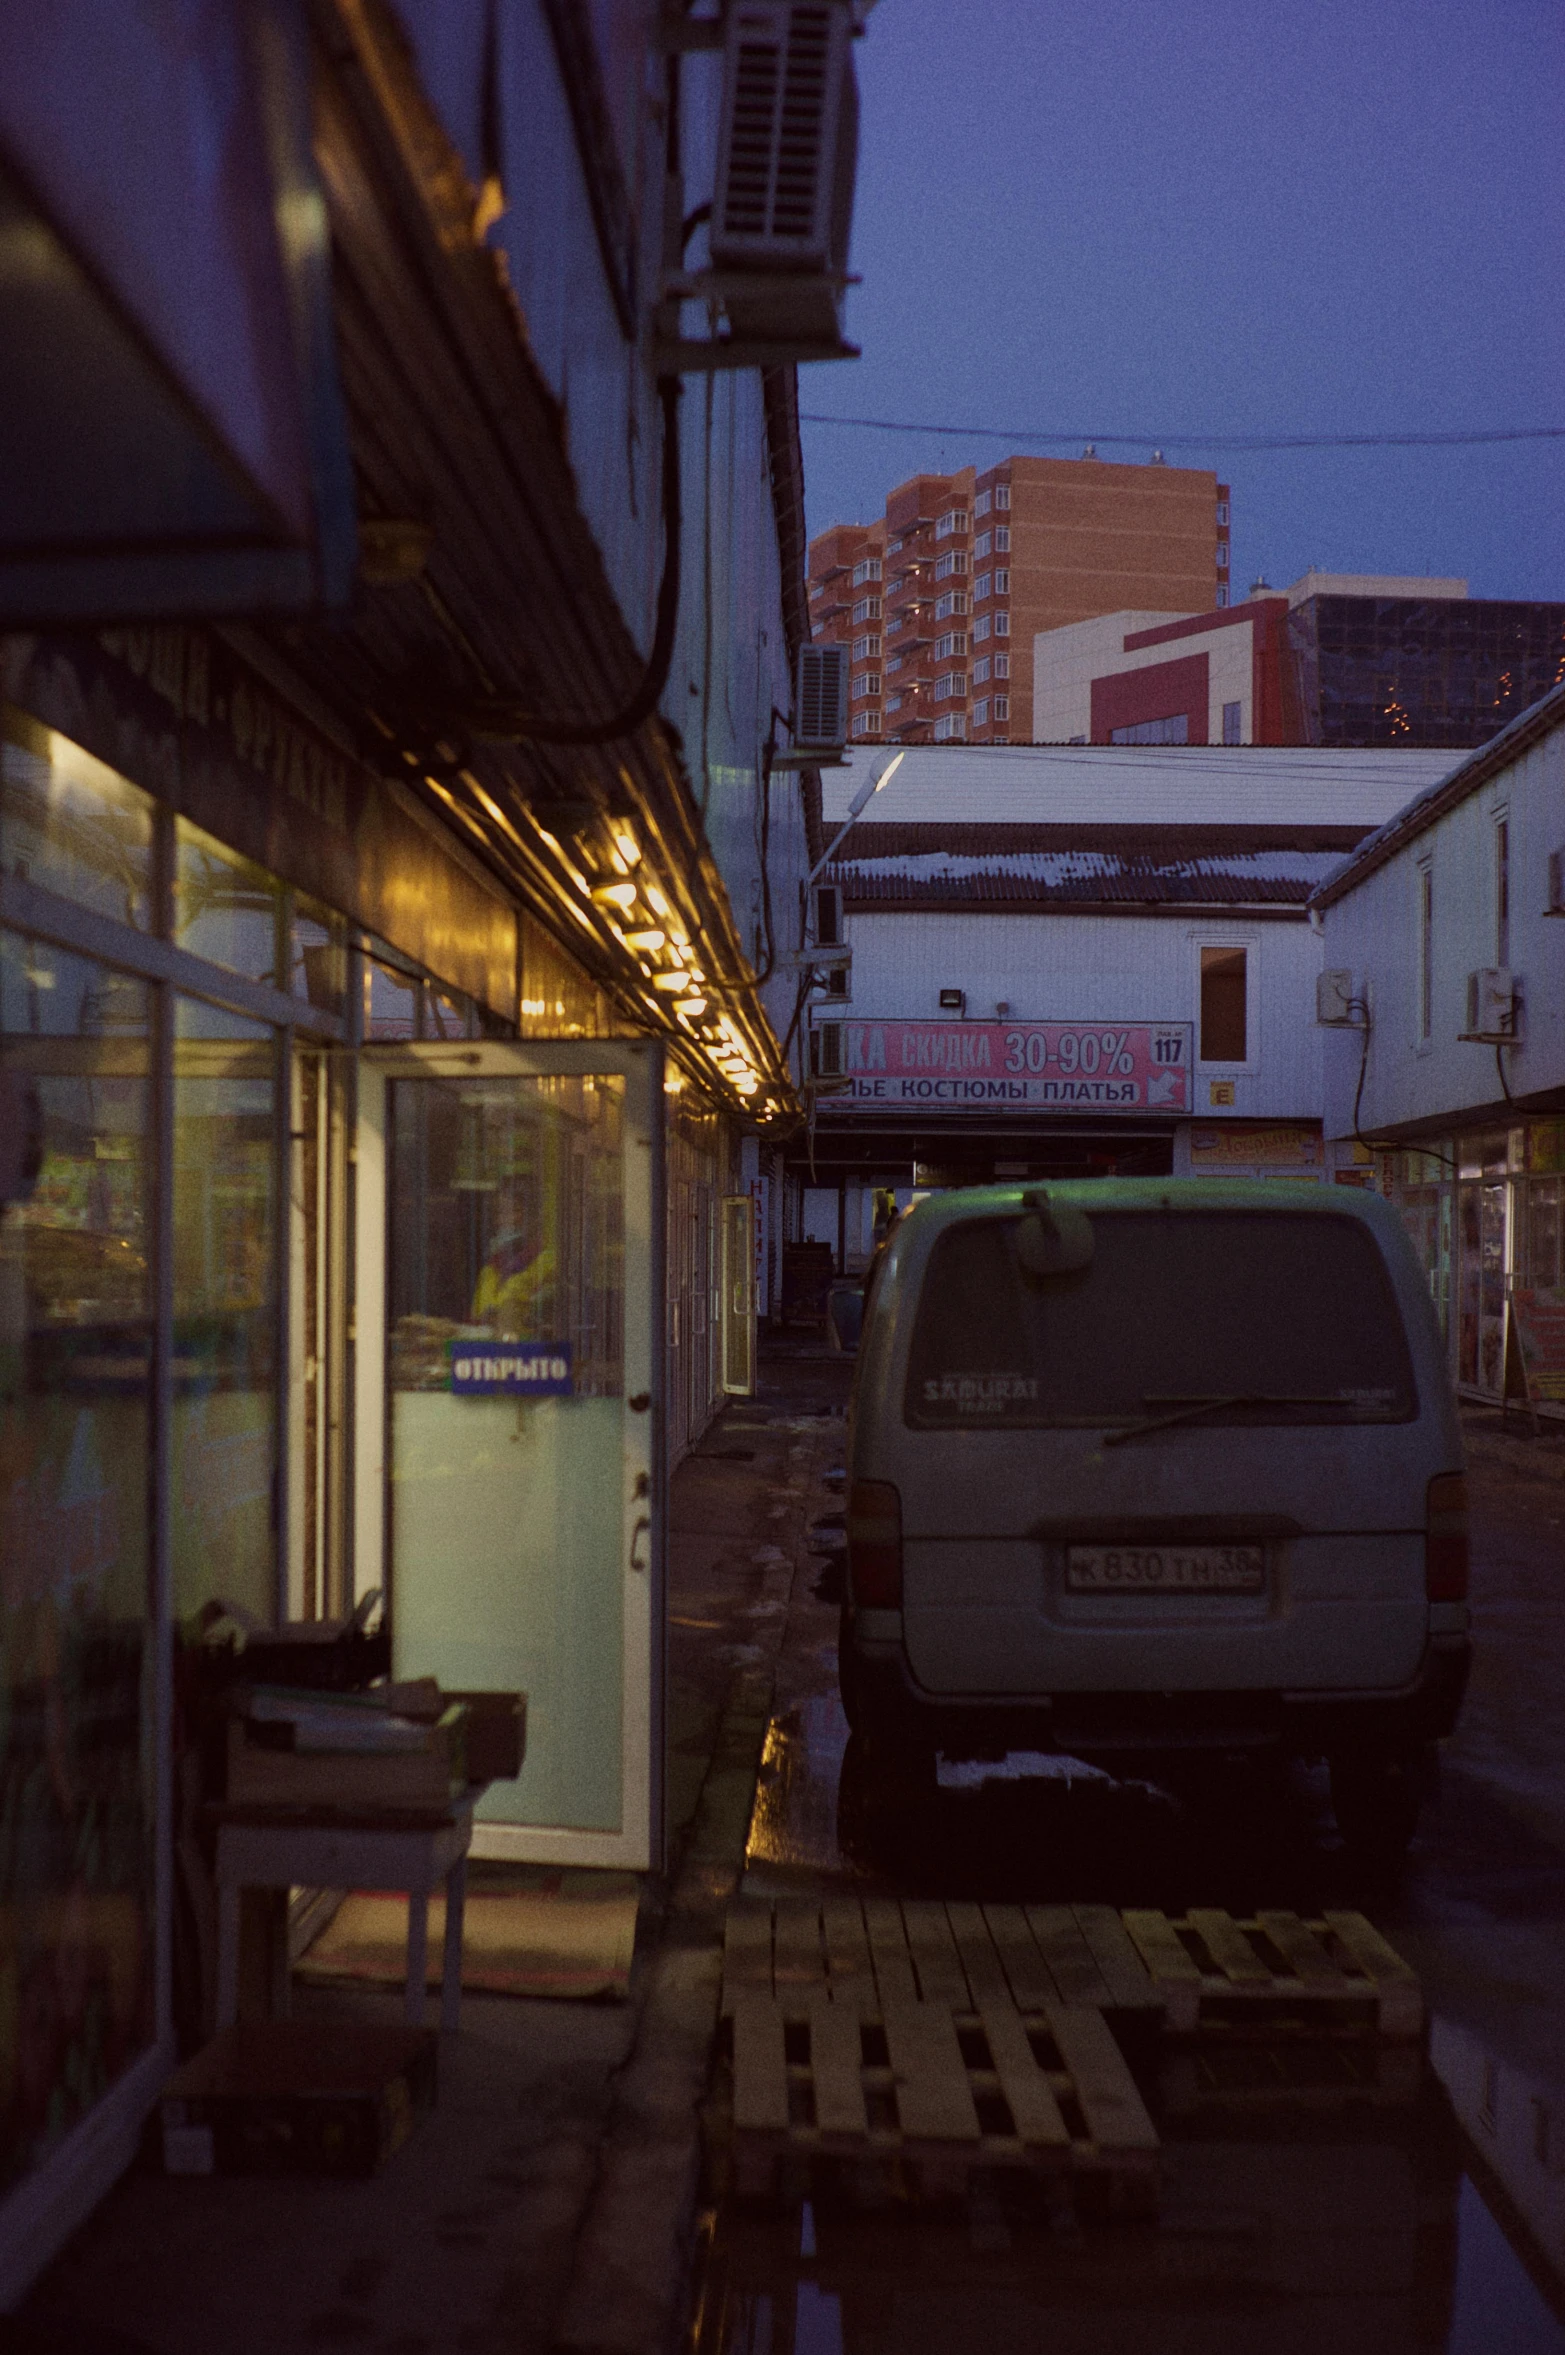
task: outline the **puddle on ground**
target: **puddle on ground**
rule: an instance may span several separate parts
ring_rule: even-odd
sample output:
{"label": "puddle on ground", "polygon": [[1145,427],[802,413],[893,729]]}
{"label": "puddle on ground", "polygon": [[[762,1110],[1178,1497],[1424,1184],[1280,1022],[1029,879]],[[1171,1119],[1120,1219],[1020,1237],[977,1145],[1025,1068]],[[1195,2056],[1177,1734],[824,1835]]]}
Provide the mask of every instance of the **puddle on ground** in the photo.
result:
{"label": "puddle on ground", "polygon": [[[702,2273],[693,2355],[1154,2355],[1344,2355],[1565,2355],[1565,2094],[1530,2079],[1465,2026],[1436,2020],[1421,2088],[1374,2069],[1339,2103],[1320,2090],[1291,2106],[1185,2108],[1162,2081],[1142,2084],[1163,2136],[1163,2199],[1156,2223],[1090,2223],[1020,2179],[993,2177],[959,2209],[867,2208],[816,2183],[812,2202],[717,2211]],[[1006,1900],[1170,1904],[1179,1911],[1191,1887],[1231,1911],[1364,1903],[1335,1840],[1322,1777],[1227,1777],[1215,1766],[1174,1789],[1116,1779],[1062,1757],[944,1769],[913,1810],[878,1790],[834,1692],[812,1691],[782,1711],[770,1727],[748,1845],[745,1889],[752,1896],[831,1888]],[[1277,2081],[1299,2076],[1291,2053]]]}
{"label": "puddle on ground", "polygon": [[706,2251],[691,2355],[1070,2355],[1252,2355],[1261,2342],[1276,2355],[1565,2355],[1565,2294],[1524,2239],[1526,2262],[1467,2169],[1464,2141],[1435,2082],[1410,2109],[1302,2118],[1287,2136],[1218,2120],[1166,2142],[1162,2217],[1154,2224],[1082,2225],[1067,2208],[1043,2213],[1034,2195],[1008,2192],[1001,2177],[962,2211],[864,2213],[823,2202],[719,2213]]}

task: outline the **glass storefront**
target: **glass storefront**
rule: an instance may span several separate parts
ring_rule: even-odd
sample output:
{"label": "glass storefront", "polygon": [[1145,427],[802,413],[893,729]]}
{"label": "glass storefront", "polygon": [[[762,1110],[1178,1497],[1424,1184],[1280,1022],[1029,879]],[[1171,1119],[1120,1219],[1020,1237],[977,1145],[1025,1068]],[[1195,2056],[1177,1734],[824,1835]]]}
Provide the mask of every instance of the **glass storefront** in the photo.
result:
{"label": "glass storefront", "polygon": [[[0,2189],[39,2164],[119,2078],[154,2036],[153,1645],[150,1464],[153,1351],[152,1204],[155,1192],[150,993],[143,982],[14,932],[1,932],[0,953],[0,1115],[11,1165],[0,1223],[0,1703]],[[114,862],[55,823],[32,835],[33,855],[64,845],[66,862],[97,888]],[[132,893],[133,860],[125,859],[117,881]]]}
{"label": "glass storefront", "polygon": [[1515,1292],[1554,1293],[1565,1281],[1565,1120],[1544,1120],[1495,1131],[1468,1133],[1381,1155],[1382,1183],[1398,1204],[1425,1273],[1450,1346],[1453,1377],[1464,1392],[1498,1400],[1507,1386],[1507,1357],[1511,1356],[1510,1388],[1519,1382],[1509,1336]]}

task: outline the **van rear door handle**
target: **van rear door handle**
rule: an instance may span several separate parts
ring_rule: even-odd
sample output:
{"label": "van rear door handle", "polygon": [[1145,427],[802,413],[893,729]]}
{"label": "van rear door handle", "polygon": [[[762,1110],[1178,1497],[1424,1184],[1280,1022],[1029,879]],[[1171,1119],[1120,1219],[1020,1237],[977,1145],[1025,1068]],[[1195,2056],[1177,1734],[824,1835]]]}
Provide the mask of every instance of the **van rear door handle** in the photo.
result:
{"label": "van rear door handle", "polygon": [[637,1519],[634,1525],[630,1553],[630,1567],[634,1572],[644,1573],[650,1569],[650,1554],[646,1559],[639,1558],[642,1536],[650,1536],[651,1524],[650,1518],[644,1516]]}

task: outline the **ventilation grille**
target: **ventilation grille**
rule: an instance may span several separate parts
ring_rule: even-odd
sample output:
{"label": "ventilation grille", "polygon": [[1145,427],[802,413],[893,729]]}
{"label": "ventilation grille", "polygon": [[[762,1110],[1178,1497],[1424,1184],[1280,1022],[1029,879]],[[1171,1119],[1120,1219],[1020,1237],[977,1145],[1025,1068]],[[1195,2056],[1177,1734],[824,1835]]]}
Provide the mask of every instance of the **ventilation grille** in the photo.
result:
{"label": "ventilation grille", "polygon": [[712,239],[713,259],[827,267],[835,243],[845,243],[846,221],[838,234],[834,216],[840,208],[840,137],[857,131],[851,96],[850,23],[842,0],[738,0],[729,21],[724,117]]}
{"label": "ventilation grille", "polygon": [[848,649],[840,644],[803,645],[799,650],[796,689],[795,741],[803,747],[838,747],[846,741],[849,667]]}

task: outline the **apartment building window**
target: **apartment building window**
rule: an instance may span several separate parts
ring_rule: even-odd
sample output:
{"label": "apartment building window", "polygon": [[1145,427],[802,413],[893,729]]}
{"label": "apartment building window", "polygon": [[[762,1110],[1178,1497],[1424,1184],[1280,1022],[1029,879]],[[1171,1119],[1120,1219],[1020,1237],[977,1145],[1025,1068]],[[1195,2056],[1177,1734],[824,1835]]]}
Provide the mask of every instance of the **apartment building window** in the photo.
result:
{"label": "apartment building window", "polygon": [[999,526],[994,533],[995,553],[1008,553],[1011,545],[1011,535],[1009,526]]}
{"label": "apartment building window", "polygon": [[881,689],[881,678],[879,672],[867,672],[859,675],[854,681],[852,692],[854,700],[860,700],[868,696],[879,696]]}
{"label": "apartment building window", "polygon": [[1495,873],[1496,961],[1500,967],[1508,967],[1511,959],[1510,876],[1510,853],[1508,813],[1497,816],[1494,829]]}
{"label": "apartment building window", "polygon": [[936,602],[934,608],[934,619],[939,622],[957,615],[967,615],[969,602],[966,592],[945,592]]}
{"label": "apartment building window", "polygon": [[1011,489],[1009,484],[1003,483],[996,486],[994,492],[994,503],[996,510],[1002,511],[1009,510],[1011,505]]}
{"label": "apartment building window", "polygon": [[1222,743],[1226,746],[1239,746],[1242,742],[1242,701],[1225,701],[1222,708]]}
{"label": "apartment building window", "polygon": [[996,595],[1009,595],[1010,587],[1009,569],[1002,568],[996,570],[994,574],[994,591]]}
{"label": "apartment building window", "polygon": [[986,656],[973,663],[971,675],[973,683],[976,687],[987,682],[991,674],[990,658]]}
{"label": "apartment building window", "polygon": [[1216,552],[1216,562],[1218,570],[1227,570],[1229,562],[1229,548],[1227,542],[1218,542]]}
{"label": "apartment building window", "polygon": [[966,674],[962,672],[950,672],[937,675],[934,691],[935,700],[944,701],[966,693]]}
{"label": "apartment building window", "polygon": [[1200,1003],[1200,1057],[1203,1062],[1243,1063],[1247,1058],[1247,949],[1241,946],[1201,946],[1199,953]]}
{"label": "apartment building window", "polygon": [[993,712],[996,722],[1008,720],[1009,714],[1009,700],[1008,695],[996,695],[993,699]]}
{"label": "apartment building window", "polygon": [[993,615],[994,633],[997,637],[1004,637],[1010,635],[1010,616],[1007,611],[1001,610]]}
{"label": "apartment building window", "polygon": [[888,659],[885,665],[885,669],[888,674],[899,672],[902,667],[904,656],[898,655]]}
{"label": "apartment building window", "polygon": [[1218,526],[1226,528],[1230,521],[1230,509],[1228,501],[1218,501],[1216,508],[1216,522]]}
{"label": "apartment building window", "polygon": [[967,634],[961,630],[942,634],[935,642],[934,651],[936,660],[944,660],[952,657],[965,655],[967,651]]}
{"label": "apartment building window", "polygon": [[874,735],[879,734],[881,727],[880,715],[873,710],[861,715],[856,724],[861,734]]}
{"label": "apartment building window", "polygon": [[987,725],[989,717],[990,707],[988,699],[980,699],[973,704],[972,711],[972,717],[975,728]]}
{"label": "apartment building window", "polygon": [[882,616],[882,599],[878,596],[869,596],[859,600],[853,605],[851,618],[854,625],[869,620],[879,620]]}
{"label": "apartment building window", "polygon": [[868,558],[855,565],[852,575],[852,584],[855,589],[869,582],[879,582],[882,577],[882,567],[881,560],[877,558]]}
{"label": "apartment building window", "polygon": [[988,615],[976,617],[971,634],[974,645],[990,639],[992,626],[992,617]]}
{"label": "apartment building window", "polygon": [[990,595],[992,586],[992,575],[986,572],[977,576],[974,582],[973,593],[975,603],[984,600]]}
{"label": "apartment building window", "polygon": [[991,553],[993,538],[992,530],[978,536],[974,543],[973,552],[975,562],[984,559]]}
{"label": "apartment building window", "polygon": [[945,538],[956,532],[965,532],[968,527],[968,517],[966,509],[954,509],[946,511],[936,522],[936,538]]}
{"label": "apartment building window", "polygon": [[1419,863],[1416,873],[1418,1042],[1426,1045],[1432,1037],[1433,987],[1433,909],[1432,864],[1425,859]]}
{"label": "apartment building window", "polygon": [[900,693],[894,693],[887,696],[885,709],[888,716],[900,710],[904,699]]}
{"label": "apartment building window", "polygon": [[977,495],[974,502],[973,512],[975,520],[980,518],[990,513],[993,503],[992,491],[986,490]]}
{"label": "apartment building window", "polygon": [[1217,608],[1223,608],[1227,606],[1229,601],[1229,590],[1227,584],[1219,584],[1215,592],[1215,603]]}
{"label": "apartment building window", "polygon": [[1009,679],[1009,653],[998,653],[994,656],[993,667],[993,674],[996,679]]}
{"label": "apartment building window", "polygon": [[852,659],[858,662],[870,656],[878,656],[882,650],[882,640],[878,634],[866,634],[854,640],[852,647]]}
{"label": "apartment building window", "polygon": [[958,711],[943,716],[935,721],[933,732],[935,742],[965,739],[965,715]]}
{"label": "apartment building window", "polygon": [[938,580],[967,573],[968,567],[968,558],[966,550],[948,550],[937,559],[934,568],[934,578]]}

